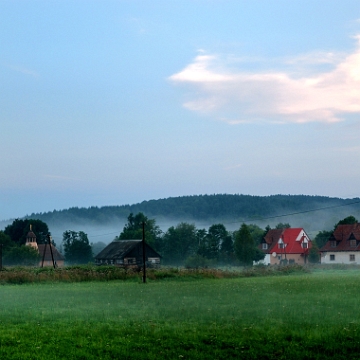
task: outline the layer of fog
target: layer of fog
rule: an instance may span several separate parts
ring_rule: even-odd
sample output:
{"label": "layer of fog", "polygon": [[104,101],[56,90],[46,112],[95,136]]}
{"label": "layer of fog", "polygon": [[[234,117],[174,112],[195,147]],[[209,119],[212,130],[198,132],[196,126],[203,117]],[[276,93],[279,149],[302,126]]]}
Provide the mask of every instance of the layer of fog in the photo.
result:
{"label": "layer of fog", "polygon": [[[279,223],[288,223],[293,227],[301,227],[305,229],[310,238],[314,238],[319,231],[326,230],[332,230],[335,224],[347,216],[352,215],[360,221],[360,210],[359,205],[355,207],[344,206],[331,209],[326,209],[300,214],[266,218],[262,219],[254,218],[231,218],[204,220],[205,221],[190,219],[170,219],[162,216],[158,217],[147,216],[148,218],[156,220],[156,224],[160,227],[161,231],[165,233],[171,226],[175,226],[182,222],[190,223],[195,225],[197,229],[207,229],[214,224],[224,224],[228,231],[238,230],[242,223],[257,225],[264,230],[267,225],[273,228]],[[127,221],[126,218],[112,220],[104,224],[96,224],[82,220],[78,222],[74,221],[59,223],[47,223],[53,238],[57,246],[61,245],[64,232],[68,230],[85,232],[88,236],[89,242],[92,243],[102,242],[107,244],[114,240],[116,236],[120,235]],[[13,221],[1,221],[0,226],[1,231]]]}

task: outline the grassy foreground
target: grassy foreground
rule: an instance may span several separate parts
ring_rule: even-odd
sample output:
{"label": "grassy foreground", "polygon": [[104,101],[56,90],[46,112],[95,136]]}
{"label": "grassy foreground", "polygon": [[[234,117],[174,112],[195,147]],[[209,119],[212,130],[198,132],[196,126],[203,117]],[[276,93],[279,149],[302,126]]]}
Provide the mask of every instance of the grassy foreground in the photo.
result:
{"label": "grassy foreground", "polygon": [[356,270],[338,271],[331,270],[299,275],[182,281],[176,279],[143,284],[136,282],[113,281],[109,282],[47,283],[0,286],[0,359],[7,359],[257,359],[358,359],[360,348],[360,273]]}

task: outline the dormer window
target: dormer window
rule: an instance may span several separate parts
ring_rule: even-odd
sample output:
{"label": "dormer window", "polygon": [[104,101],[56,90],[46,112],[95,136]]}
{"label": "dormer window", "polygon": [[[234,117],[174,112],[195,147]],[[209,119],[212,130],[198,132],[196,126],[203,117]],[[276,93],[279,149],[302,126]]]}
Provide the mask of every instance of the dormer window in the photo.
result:
{"label": "dormer window", "polygon": [[284,248],[284,243],[280,242],[282,243],[279,243],[279,248],[282,249]]}
{"label": "dormer window", "polygon": [[357,241],[353,239],[354,240],[350,240],[350,247],[356,247],[357,245]]}
{"label": "dormer window", "polygon": [[268,244],[266,243],[262,243],[262,248],[263,250],[267,250],[268,248]]}
{"label": "dormer window", "polygon": [[330,241],[331,248],[332,247],[336,247],[337,246],[337,242],[334,240]]}
{"label": "dormer window", "polygon": [[304,242],[302,242],[302,248],[307,249],[308,247],[308,243]]}

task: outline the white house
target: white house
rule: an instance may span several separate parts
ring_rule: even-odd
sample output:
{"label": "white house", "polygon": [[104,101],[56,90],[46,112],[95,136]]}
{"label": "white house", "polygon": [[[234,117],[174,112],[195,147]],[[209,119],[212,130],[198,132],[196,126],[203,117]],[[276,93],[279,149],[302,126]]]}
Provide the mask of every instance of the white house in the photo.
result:
{"label": "white house", "polygon": [[325,245],[320,249],[321,257],[321,263],[324,264],[355,264],[360,263],[360,223],[356,223],[354,224],[338,225],[329,239]]}

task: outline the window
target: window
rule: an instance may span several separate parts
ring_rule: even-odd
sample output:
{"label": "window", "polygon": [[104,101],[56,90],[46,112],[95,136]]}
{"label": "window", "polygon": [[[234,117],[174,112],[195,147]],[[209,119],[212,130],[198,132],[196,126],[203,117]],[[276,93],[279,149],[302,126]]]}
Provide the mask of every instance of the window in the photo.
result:
{"label": "window", "polygon": [[355,261],[355,254],[350,254],[349,257],[350,262],[351,261]]}
{"label": "window", "polygon": [[302,242],[302,248],[306,249],[307,247],[308,249],[308,243],[304,242]]}
{"label": "window", "polygon": [[335,261],[335,256],[336,255],[332,254],[330,256],[330,261]]}
{"label": "window", "polygon": [[284,248],[284,243],[279,243],[279,248],[282,249]]}
{"label": "window", "polygon": [[356,247],[357,243],[356,245],[356,240],[350,240],[350,247]]}
{"label": "window", "polygon": [[337,246],[337,242],[333,240],[332,242],[331,240],[331,247],[336,247]]}
{"label": "window", "polygon": [[264,250],[268,249],[268,244],[266,243],[262,243],[262,249]]}

